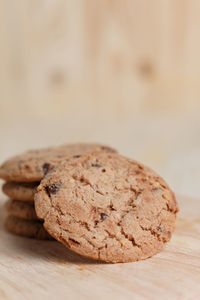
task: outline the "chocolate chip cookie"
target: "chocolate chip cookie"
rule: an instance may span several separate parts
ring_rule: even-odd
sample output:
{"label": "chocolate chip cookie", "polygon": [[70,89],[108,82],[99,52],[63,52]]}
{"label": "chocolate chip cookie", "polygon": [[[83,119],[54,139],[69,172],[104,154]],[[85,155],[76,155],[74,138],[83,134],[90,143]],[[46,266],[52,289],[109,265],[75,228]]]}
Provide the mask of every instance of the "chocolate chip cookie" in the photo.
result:
{"label": "chocolate chip cookie", "polygon": [[175,226],[176,215],[178,208],[174,194],[164,180],[153,171],[144,165],[115,153],[96,152],[91,154],[87,154],[57,166],[44,177],[35,196],[35,206],[38,217],[44,220],[44,226],[51,236],[61,242],[71,250],[87,257],[108,262],[129,262],[148,258],[160,251],[171,236]]}
{"label": "chocolate chip cookie", "polygon": [[66,161],[72,157],[78,158],[80,155],[94,151],[105,152],[115,152],[117,151],[107,146],[96,144],[87,144],[82,143],[78,144],[70,144],[57,147],[53,147],[44,149],[36,150],[32,150],[20,155],[14,157],[6,161],[0,168],[0,178],[6,181],[23,182],[33,182],[40,181],[46,173],[61,161],[66,160]]}
{"label": "chocolate chip cookie", "polygon": [[21,201],[32,202],[34,201],[34,195],[39,184],[39,182],[6,182],[2,187],[2,189],[4,193],[5,194],[12,199]]}
{"label": "chocolate chip cookie", "polygon": [[11,200],[11,199],[6,202],[5,207],[9,215],[16,216],[16,217],[28,220],[38,220],[38,218],[37,218],[34,206],[34,202],[28,202],[16,200]]}
{"label": "chocolate chip cookie", "polygon": [[15,234],[26,237],[31,238],[33,238],[41,240],[53,240],[52,236],[49,235],[44,228],[42,223],[43,222],[26,220],[10,215],[6,218],[5,222],[5,226],[7,230]]}

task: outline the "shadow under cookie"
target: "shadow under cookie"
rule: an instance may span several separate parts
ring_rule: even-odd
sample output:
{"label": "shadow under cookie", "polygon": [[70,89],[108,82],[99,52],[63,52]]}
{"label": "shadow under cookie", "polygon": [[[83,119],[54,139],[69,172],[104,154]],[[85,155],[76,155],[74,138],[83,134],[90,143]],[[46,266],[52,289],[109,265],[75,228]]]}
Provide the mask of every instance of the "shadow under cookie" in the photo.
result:
{"label": "shadow under cookie", "polygon": [[6,209],[8,214],[22,219],[29,220],[39,220],[37,216],[35,211],[34,202],[28,202],[10,199],[6,201],[5,206]]}
{"label": "shadow under cookie", "polygon": [[74,265],[74,264],[78,266],[83,265],[103,265],[107,263],[90,259],[77,254],[73,252],[68,249],[63,245],[55,240],[40,240],[33,238],[28,238],[25,236],[17,236],[13,229],[10,230],[7,228],[8,231],[15,234],[9,236],[9,244],[15,249],[15,253],[21,257],[30,257],[35,260],[42,259],[47,260],[53,263],[56,263],[68,265]]}
{"label": "shadow under cookie", "polygon": [[39,184],[39,182],[29,182],[31,183],[23,182],[5,182],[2,187],[3,193],[12,199],[21,201],[32,202],[34,201],[34,196],[36,192],[37,188],[37,187]]}
{"label": "shadow under cookie", "polygon": [[12,215],[8,215],[6,218],[5,223],[5,228],[12,233],[22,236],[30,238],[33,238],[41,240],[53,240],[53,239],[47,232],[44,228],[43,225],[43,223],[39,221],[27,220],[20,218],[17,217]]}

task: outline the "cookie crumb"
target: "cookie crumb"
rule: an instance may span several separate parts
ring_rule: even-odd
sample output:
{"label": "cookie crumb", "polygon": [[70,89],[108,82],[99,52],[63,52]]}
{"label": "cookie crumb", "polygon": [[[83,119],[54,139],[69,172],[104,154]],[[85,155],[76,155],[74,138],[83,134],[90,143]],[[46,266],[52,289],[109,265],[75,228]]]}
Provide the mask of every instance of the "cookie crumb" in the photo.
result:
{"label": "cookie crumb", "polygon": [[170,200],[167,194],[163,194],[162,196],[164,199],[169,201]]}

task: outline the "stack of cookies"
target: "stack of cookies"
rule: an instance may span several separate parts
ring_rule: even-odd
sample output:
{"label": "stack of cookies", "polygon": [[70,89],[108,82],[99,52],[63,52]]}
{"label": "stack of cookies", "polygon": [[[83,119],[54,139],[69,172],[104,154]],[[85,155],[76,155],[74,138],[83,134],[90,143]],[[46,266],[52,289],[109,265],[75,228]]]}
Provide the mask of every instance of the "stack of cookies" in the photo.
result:
{"label": "stack of cookies", "polygon": [[169,241],[175,226],[176,214],[178,210],[177,204],[174,194],[164,180],[149,168],[137,162],[118,154],[116,150],[109,147],[96,144],[74,144],[57,147],[32,151],[17,156],[5,162],[0,168],[0,177],[6,181],[3,187],[3,192],[11,198],[6,204],[8,215],[5,225],[8,230],[19,235],[41,239],[55,239],[73,251],[84,256],[108,262],[125,262],[134,261],[150,257],[161,250],[166,242]]}
{"label": "stack of cookies", "polygon": [[51,240],[52,238],[43,227],[43,223],[38,218],[35,211],[34,204],[34,195],[39,184],[39,182],[25,182],[7,181],[3,186],[3,192],[11,198],[7,201],[5,206],[8,214],[5,223],[6,228],[10,231],[16,234],[27,237],[34,238],[38,239]]}
{"label": "stack of cookies", "polygon": [[36,215],[34,204],[34,197],[41,180],[50,169],[55,165],[61,161],[66,161],[73,157],[75,158],[79,157],[79,155],[93,151],[109,151],[113,152],[114,150],[106,146],[95,144],[73,144],[55,147],[39,150],[32,150],[10,159],[3,164],[0,169],[0,177],[6,181],[3,186],[3,191],[10,199],[7,201],[5,206],[8,213],[5,223],[6,228],[10,231],[16,234],[27,237],[46,240],[51,240],[54,238],[49,235],[43,226],[43,222]]}

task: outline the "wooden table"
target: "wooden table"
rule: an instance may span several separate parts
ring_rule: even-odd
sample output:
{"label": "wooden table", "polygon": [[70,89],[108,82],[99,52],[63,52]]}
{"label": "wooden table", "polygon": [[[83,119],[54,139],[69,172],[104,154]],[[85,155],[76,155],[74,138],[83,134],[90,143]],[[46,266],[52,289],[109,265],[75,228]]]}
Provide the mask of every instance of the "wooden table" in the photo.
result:
{"label": "wooden table", "polygon": [[[3,227],[3,221],[5,214],[2,206],[0,210],[0,299],[18,299],[22,300],[35,299],[93,299],[163,299],[195,300],[200,299],[200,199],[191,199],[178,197],[180,209],[176,230],[171,241],[162,252],[147,260],[134,263],[118,264],[108,264],[100,263],[86,259],[71,252],[57,242],[42,241],[38,241],[20,237],[11,234],[5,231]],[[6,199],[2,198],[1,204]]]}

